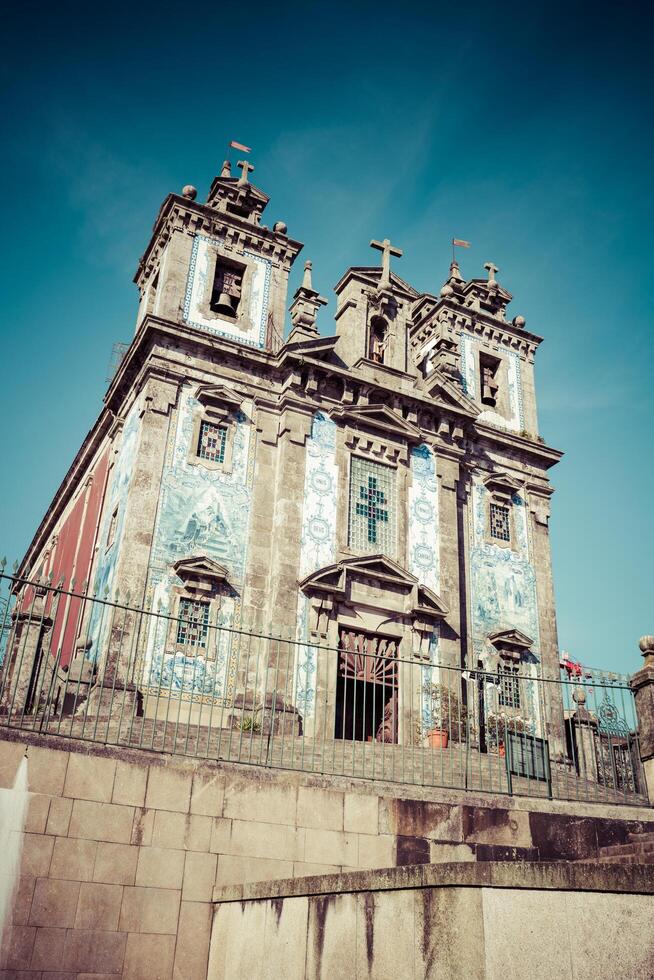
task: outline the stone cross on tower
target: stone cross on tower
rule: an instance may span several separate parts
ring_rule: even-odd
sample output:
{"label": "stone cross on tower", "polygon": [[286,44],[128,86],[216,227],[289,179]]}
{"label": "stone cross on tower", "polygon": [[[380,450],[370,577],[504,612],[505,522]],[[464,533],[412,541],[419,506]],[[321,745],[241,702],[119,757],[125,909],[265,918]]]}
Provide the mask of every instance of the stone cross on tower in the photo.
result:
{"label": "stone cross on tower", "polygon": [[390,240],[386,238],[381,242],[371,239],[370,246],[382,252],[382,273],[379,285],[380,288],[390,287],[390,256],[402,257],[403,251],[391,245]]}
{"label": "stone cross on tower", "polygon": [[495,274],[500,271],[493,263],[489,262],[484,264],[484,269],[488,270],[488,284],[496,284]]}
{"label": "stone cross on tower", "polygon": [[240,161],[236,164],[242,171],[238,181],[239,184],[242,185],[248,184],[248,172],[252,172],[256,168],[247,161]]}

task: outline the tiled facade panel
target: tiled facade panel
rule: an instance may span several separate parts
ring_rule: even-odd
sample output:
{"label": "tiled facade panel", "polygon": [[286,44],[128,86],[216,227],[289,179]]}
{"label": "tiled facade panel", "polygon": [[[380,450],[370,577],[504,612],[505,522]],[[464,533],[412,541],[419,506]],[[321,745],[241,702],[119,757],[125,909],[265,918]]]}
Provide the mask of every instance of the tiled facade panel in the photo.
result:
{"label": "tiled facade panel", "polygon": [[[336,458],[336,425],[325,413],[319,412],[314,415],[311,433],[306,445],[306,462],[300,564],[300,580],[310,573],[333,562],[336,554],[338,473]],[[315,696],[316,648],[308,644],[297,647],[295,681],[296,690],[295,702],[306,718],[314,714]],[[307,640],[309,633],[309,600],[301,590],[298,594],[298,613],[297,634],[298,640]]]}
{"label": "tiled facade panel", "polygon": [[[94,593],[101,597],[108,596],[113,598],[115,594],[114,576],[123,541],[123,531],[129,490],[137,454],[141,421],[138,402],[135,402],[126,417],[117,456],[109,476],[109,487],[106,496],[98,541],[99,549],[94,581]],[[91,643],[88,653],[89,659],[96,660],[99,651],[103,648],[109,625],[106,618],[102,616],[101,607],[94,604],[89,631]]]}
{"label": "tiled facade panel", "polygon": [[[486,662],[495,652],[488,639],[488,634],[502,629],[518,629],[533,640],[531,650],[527,655],[527,662],[520,665],[521,673],[536,672],[540,661],[540,633],[536,576],[529,533],[528,510],[521,494],[513,495],[510,508],[514,532],[513,547],[503,547],[493,543],[489,533],[490,513],[487,490],[480,479],[473,480],[470,549],[470,609],[474,662]],[[500,708],[497,692],[491,692],[494,706]],[[529,715],[535,718],[535,709],[532,703]],[[530,689],[530,698],[534,697],[534,691]]]}
{"label": "tiled facade panel", "polygon": [[188,276],[184,309],[184,317],[187,323],[199,329],[224,336],[259,349],[265,345],[268,322],[271,262],[246,251],[242,257],[248,265],[251,279],[248,316],[246,323],[242,319],[237,322],[228,317],[212,314],[209,307],[213,286],[211,274],[221,242],[201,235],[195,235]]}
{"label": "tiled facade panel", "polygon": [[229,579],[212,616],[205,647],[199,648],[181,641],[177,623],[162,618],[150,628],[143,669],[144,685],[149,693],[196,700],[220,702],[233,692],[235,666],[231,634],[220,628],[239,624],[246,564],[254,454],[254,445],[251,404],[246,403],[226,420],[227,439],[231,440],[231,466],[229,471],[204,467],[198,459],[195,416],[202,409],[194,396],[194,390],[189,386],[182,390],[170,427],[149,571],[148,598],[160,613],[175,618],[180,614],[176,591],[182,584],[175,574],[173,564],[180,559],[202,556],[214,560],[227,569]]}

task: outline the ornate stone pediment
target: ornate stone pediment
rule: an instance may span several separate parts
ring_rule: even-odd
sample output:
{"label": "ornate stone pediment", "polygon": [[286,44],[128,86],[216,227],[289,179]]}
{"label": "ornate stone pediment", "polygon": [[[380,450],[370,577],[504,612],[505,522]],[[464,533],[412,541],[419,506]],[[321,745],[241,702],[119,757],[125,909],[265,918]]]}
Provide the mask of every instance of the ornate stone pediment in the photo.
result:
{"label": "ornate stone pediment", "polygon": [[315,571],[298,583],[300,587],[307,595],[319,598],[331,608],[335,601],[370,605],[409,617],[413,620],[434,622],[445,618],[449,610],[438,596],[425,586],[420,584],[417,578],[386,556],[382,555],[349,558]]}
{"label": "ornate stone pediment", "polygon": [[218,590],[219,586],[228,580],[228,571],[217,562],[205,556],[194,556],[187,558],[179,559],[172,566],[175,573],[183,582],[188,589],[206,592]]}
{"label": "ornate stone pediment", "polygon": [[243,400],[243,395],[228,386],[206,384],[198,387],[195,396],[198,401],[207,408],[218,409],[233,411],[239,408]]}
{"label": "ornate stone pediment", "polygon": [[384,433],[389,433],[405,442],[420,442],[422,437],[418,427],[407,421],[400,415],[384,404],[372,404],[364,406],[349,406],[336,408],[331,412],[331,417],[336,420],[343,420],[355,428],[364,427]]}
{"label": "ornate stone pediment", "polygon": [[423,389],[439,406],[465,415],[471,419],[476,419],[481,412],[474,402],[469,399],[454,382],[446,378],[437,368],[425,378],[422,384]]}
{"label": "ornate stone pediment", "polygon": [[496,649],[501,655],[508,656],[514,659],[522,659],[523,655],[532,647],[534,640],[518,629],[508,629],[496,631],[488,635],[488,640]]}
{"label": "ornate stone pediment", "polygon": [[497,496],[509,498],[522,489],[523,485],[515,478],[503,472],[487,475],[483,480],[484,486],[492,493]]}

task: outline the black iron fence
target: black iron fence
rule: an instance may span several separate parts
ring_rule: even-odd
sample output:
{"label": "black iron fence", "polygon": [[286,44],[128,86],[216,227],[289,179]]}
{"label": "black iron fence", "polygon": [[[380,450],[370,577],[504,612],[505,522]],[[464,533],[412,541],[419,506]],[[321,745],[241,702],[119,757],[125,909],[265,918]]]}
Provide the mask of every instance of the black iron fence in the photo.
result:
{"label": "black iron fence", "polygon": [[163,608],[132,604],[130,597],[89,595],[85,588],[0,573],[0,633],[4,648],[0,677],[0,725],[78,739],[284,769],[479,791],[647,805],[633,696],[626,677],[612,673],[564,669],[560,677],[543,677],[538,668],[497,661],[474,670],[401,656],[398,638],[343,631],[336,645],[233,623],[211,621],[201,601],[186,600],[173,615]]}

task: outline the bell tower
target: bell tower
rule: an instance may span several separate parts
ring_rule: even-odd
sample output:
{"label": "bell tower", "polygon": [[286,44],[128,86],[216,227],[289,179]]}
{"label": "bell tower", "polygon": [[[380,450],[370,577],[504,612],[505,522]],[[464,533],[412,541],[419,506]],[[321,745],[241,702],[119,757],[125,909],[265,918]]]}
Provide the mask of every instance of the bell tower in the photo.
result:
{"label": "bell tower", "polygon": [[402,257],[402,251],[391,244],[389,238],[382,241],[372,240],[370,246],[382,252],[382,267],[351,267],[336,285],[337,303],[336,319],[338,340],[335,348],[337,356],[349,367],[364,363],[371,367],[385,368],[404,373],[414,371],[413,366],[409,366],[407,335],[411,320],[411,306],[419,294],[390,270],[390,256]]}
{"label": "bell tower", "polygon": [[288,238],[286,224],[279,220],[270,228],[261,222],[270,198],[249,181],[254,168],[248,161],[239,161],[240,176],[232,176],[230,163],[226,160],[219,176],[214,179],[205,203],[197,203],[197,190],[188,184],[180,195],[170,194],[162,204],[149,245],[140,261],[135,279],[141,293],[137,329],[148,314],[255,348],[276,350],[282,345],[289,271],[303,244]]}

